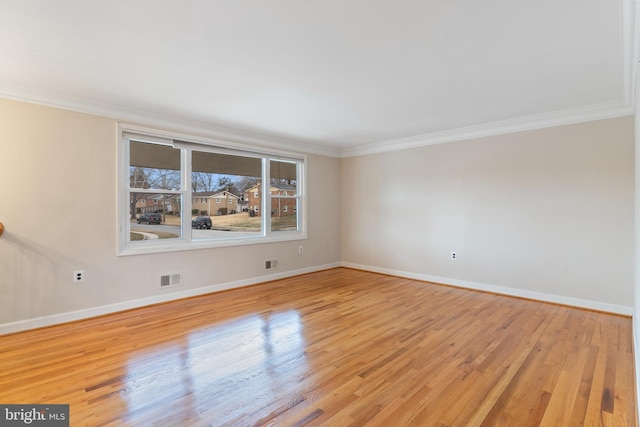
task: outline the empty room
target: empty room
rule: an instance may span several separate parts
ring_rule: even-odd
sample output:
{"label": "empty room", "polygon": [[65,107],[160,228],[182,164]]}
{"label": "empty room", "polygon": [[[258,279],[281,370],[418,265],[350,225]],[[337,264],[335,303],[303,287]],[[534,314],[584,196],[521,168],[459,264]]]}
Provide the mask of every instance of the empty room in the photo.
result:
{"label": "empty room", "polygon": [[640,293],[638,240],[640,115],[637,108],[638,18],[635,1],[615,0],[534,2],[300,1],[228,2],[0,0],[0,425],[135,426],[638,426],[638,352]]}

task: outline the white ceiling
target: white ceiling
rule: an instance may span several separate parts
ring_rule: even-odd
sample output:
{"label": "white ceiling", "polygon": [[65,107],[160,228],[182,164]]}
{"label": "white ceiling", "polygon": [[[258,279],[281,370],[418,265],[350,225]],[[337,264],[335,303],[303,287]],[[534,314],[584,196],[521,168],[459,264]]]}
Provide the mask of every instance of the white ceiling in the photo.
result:
{"label": "white ceiling", "polygon": [[633,26],[633,2],[626,0],[314,0],[180,0],[0,0],[0,96],[48,104],[149,124],[163,124],[171,128],[233,133],[286,145],[296,145],[339,155],[387,149],[480,134],[630,114],[632,110]]}

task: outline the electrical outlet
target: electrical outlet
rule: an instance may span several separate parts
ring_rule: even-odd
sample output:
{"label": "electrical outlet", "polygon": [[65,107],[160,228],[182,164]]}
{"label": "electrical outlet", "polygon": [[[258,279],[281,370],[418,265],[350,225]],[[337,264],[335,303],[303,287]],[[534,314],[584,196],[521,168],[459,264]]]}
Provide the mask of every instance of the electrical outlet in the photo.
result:
{"label": "electrical outlet", "polygon": [[73,272],[73,282],[76,283],[84,282],[85,278],[85,274],[84,270],[78,270]]}
{"label": "electrical outlet", "polygon": [[450,254],[450,259],[453,260],[457,260],[458,256],[457,258],[457,252],[453,251],[451,251]]}
{"label": "electrical outlet", "polygon": [[301,254],[304,252],[304,248],[302,245],[298,247],[298,251],[300,255]]}

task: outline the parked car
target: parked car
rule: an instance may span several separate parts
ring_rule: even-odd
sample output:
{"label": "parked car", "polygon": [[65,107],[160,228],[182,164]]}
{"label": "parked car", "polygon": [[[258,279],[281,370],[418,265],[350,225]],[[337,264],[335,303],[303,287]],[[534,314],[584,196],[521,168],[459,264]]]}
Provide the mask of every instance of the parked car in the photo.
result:
{"label": "parked car", "polygon": [[160,224],[162,221],[162,216],[158,213],[143,213],[137,220],[138,224],[142,223],[153,224]]}
{"label": "parked car", "polygon": [[212,222],[210,218],[206,216],[198,216],[194,218],[192,218],[192,228],[201,229],[211,229],[212,225]]}

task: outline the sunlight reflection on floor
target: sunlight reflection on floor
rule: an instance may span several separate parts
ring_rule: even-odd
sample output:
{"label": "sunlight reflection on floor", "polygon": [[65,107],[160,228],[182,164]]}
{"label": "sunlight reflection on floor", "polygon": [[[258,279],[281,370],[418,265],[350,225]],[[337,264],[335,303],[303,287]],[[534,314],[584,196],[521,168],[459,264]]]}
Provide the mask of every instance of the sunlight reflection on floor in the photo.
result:
{"label": "sunlight reflection on floor", "polygon": [[283,312],[267,313],[238,319],[189,334],[183,342],[174,341],[158,348],[147,348],[128,361],[126,386],[121,396],[126,399],[129,415],[137,421],[136,414],[153,412],[153,408],[164,408],[165,413],[171,413],[168,407],[179,400],[182,412],[201,415],[203,420],[222,419],[239,408],[229,407],[222,410],[214,405],[223,396],[226,401],[235,401],[248,409],[252,408],[251,402],[269,402],[275,399],[286,385],[290,391],[291,384],[304,379],[307,369],[306,346],[300,314],[295,309]]}

